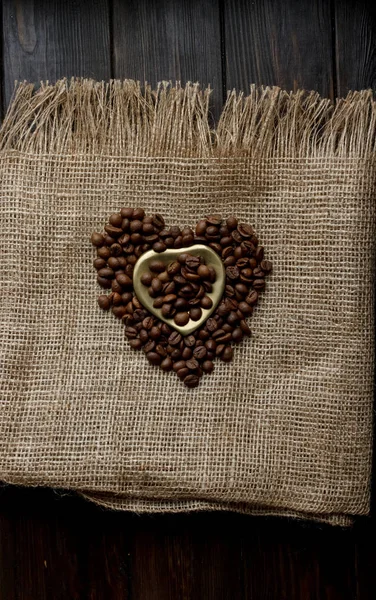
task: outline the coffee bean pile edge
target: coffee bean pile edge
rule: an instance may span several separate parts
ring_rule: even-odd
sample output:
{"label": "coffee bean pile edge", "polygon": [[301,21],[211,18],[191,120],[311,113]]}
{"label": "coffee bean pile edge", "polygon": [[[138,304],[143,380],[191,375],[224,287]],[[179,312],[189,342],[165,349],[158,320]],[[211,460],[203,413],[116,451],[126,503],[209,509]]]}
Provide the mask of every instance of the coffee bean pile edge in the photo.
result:
{"label": "coffee bean pile edge", "polygon": [[[219,214],[211,215],[198,221],[194,232],[189,226],[182,229],[177,226],[166,228],[162,214],[147,216],[142,208],[122,208],[119,212],[111,215],[103,233],[92,233],[91,242],[97,249],[97,257],[93,263],[97,273],[97,281],[101,287],[112,291],[107,295],[100,295],[97,302],[102,309],[109,310],[124,323],[126,336],[133,350],[143,350],[149,362],[165,371],[174,371],[187,387],[192,388],[197,386],[203,374],[212,372],[214,368],[214,358],[230,363],[233,356],[232,344],[237,344],[252,333],[246,319],[251,316],[259,295],[265,288],[265,277],[272,269],[271,263],[264,258],[264,248],[259,245],[257,237],[251,225],[239,222],[233,215],[224,220]],[[208,245],[222,258],[226,274],[225,290],[219,305],[205,323],[190,335],[184,337],[177,331],[154,316],[142,306],[134,292],[132,279],[134,266],[141,255],[151,249],[158,253],[164,252],[167,248],[187,248],[198,243]],[[180,269],[185,266],[190,252],[186,251],[179,256]],[[195,255],[195,263],[200,260],[199,264],[211,268]]]}

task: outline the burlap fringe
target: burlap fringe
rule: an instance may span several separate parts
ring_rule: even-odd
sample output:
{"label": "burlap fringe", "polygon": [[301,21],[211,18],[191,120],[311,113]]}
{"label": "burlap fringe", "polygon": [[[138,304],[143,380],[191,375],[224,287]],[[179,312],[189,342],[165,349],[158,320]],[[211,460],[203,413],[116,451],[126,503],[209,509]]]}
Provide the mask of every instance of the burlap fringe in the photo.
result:
{"label": "burlap fringe", "polygon": [[189,157],[245,155],[250,156],[261,153],[263,158],[283,156],[287,157],[338,156],[363,158],[376,150],[376,110],[372,90],[354,91],[334,103],[315,92],[298,91],[289,93],[277,87],[258,87],[252,85],[248,96],[235,91],[229,93],[216,129],[210,127],[209,108],[210,87],[202,91],[197,83],[187,83],[184,88],[177,82],[174,88],[169,82],[161,82],[155,90],[132,80],[112,80],[108,83],[75,78],[59,80],[55,85],[44,83],[36,91],[33,84],[23,83],[18,84],[0,131],[0,151],[13,150],[43,154],[95,154],[125,156],[164,156]]}

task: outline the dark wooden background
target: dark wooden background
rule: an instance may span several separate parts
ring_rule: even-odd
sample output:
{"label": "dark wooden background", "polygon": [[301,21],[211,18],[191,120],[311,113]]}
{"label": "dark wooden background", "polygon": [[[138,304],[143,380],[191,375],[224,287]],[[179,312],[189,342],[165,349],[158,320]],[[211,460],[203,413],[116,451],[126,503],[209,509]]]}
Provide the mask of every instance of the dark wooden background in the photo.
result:
{"label": "dark wooden background", "polygon": [[[375,517],[358,519],[353,529],[347,530],[282,519],[254,518],[231,514],[208,514],[143,516],[105,511],[70,493],[5,487],[0,488],[0,600],[111,599],[148,600],[190,599],[197,600],[246,599],[265,600],[336,599],[340,600],[376,598]],[[74,75],[102,79],[131,77],[155,84],[157,80],[199,81],[213,86],[212,115],[217,119],[228,88],[248,89],[248,83],[276,84],[288,90],[300,87],[316,90],[333,98],[352,89],[376,87],[376,1],[318,0],[159,0],[88,0],[2,0],[1,109],[6,110],[16,79],[36,82]]]}

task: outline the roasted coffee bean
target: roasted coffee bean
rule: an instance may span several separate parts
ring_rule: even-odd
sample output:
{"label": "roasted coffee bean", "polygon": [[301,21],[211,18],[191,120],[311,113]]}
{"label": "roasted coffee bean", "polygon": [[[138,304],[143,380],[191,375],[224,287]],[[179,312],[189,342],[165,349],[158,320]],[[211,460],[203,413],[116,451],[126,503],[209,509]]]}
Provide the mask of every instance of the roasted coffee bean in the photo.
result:
{"label": "roasted coffee bean", "polygon": [[123,235],[118,238],[117,243],[123,247],[128,245],[130,241],[131,237],[128,233],[124,233]]}
{"label": "roasted coffee bean", "polygon": [[230,254],[223,262],[223,263],[226,269],[227,268],[233,266],[236,264],[236,260],[235,256],[231,255]]}
{"label": "roasted coffee bean", "polygon": [[153,278],[151,283],[151,287],[154,293],[157,294],[162,291],[163,285],[162,281],[158,278],[157,277]]}
{"label": "roasted coffee bean", "polygon": [[193,356],[199,361],[200,361],[204,360],[207,355],[207,348],[203,345],[199,346],[197,346],[193,351]]}
{"label": "roasted coffee bean", "polygon": [[114,270],[120,268],[118,260],[116,257],[111,256],[108,260],[107,262],[108,266],[109,267]]}
{"label": "roasted coffee bean", "polygon": [[220,356],[221,360],[222,360],[226,362],[230,362],[232,360],[233,356],[233,351],[231,347],[232,346],[226,346]]}
{"label": "roasted coffee bean", "polygon": [[159,230],[165,227],[165,223],[164,219],[162,215],[158,213],[157,213],[153,215],[152,220],[153,225]]}
{"label": "roasted coffee bean", "polygon": [[172,305],[164,303],[162,306],[161,310],[163,317],[168,318],[172,317],[175,312],[176,312]]}
{"label": "roasted coffee bean", "polygon": [[182,336],[179,332],[175,331],[173,331],[168,338],[168,343],[173,346],[175,346],[181,342],[182,340]]}
{"label": "roasted coffee bean", "polygon": [[200,307],[192,307],[190,310],[189,314],[190,318],[194,321],[198,321],[202,316],[202,311]]}
{"label": "roasted coffee bean", "polygon": [[164,271],[165,269],[165,265],[163,261],[158,259],[154,259],[150,261],[149,266],[150,271],[157,273],[160,273]]}
{"label": "roasted coffee bean", "polygon": [[223,323],[221,326],[222,329],[227,333],[227,332],[231,332],[231,334],[233,330],[233,326],[228,323]]}
{"label": "roasted coffee bean", "polygon": [[130,230],[131,234],[138,232],[142,232],[143,226],[143,225],[142,221],[135,219],[137,220],[132,220],[130,224]]}
{"label": "roasted coffee bean", "polygon": [[163,358],[167,357],[167,353],[166,349],[163,345],[159,344],[157,344],[155,348],[155,351]]}
{"label": "roasted coffee bean", "polygon": [[207,225],[206,220],[201,220],[197,222],[195,230],[197,236],[201,236],[205,234],[206,229]]}
{"label": "roasted coffee bean", "polygon": [[123,305],[119,305],[121,306],[113,306],[112,308],[113,315],[120,319],[125,315],[127,311],[125,306]]}
{"label": "roasted coffee bean", "polygon": [[239,325],[244,335],[250,336],[251,335],[251,331],[246,321],[245,320],[241,320]]}
{"label": "roasted coffee bean", "polygon": [[142,325],[145,330],[151,330],[154,324],[154,321],[153,317],[149,316],[148,316],[143,320]]}
{"label": "roasted coffee bean", "polygon": [[[164,272],[158,274],[157,276],[163,284],[165,284],[169,282],[169,276],[167,272],[168,271],[164,271]],[[169,283],[173,283],[175,282],[171,282]]]}
{"label": "roasted coffee bean", "polygon": [[186,367],[191,370],[196,370],[199,366],[199,364],[196,358],[192,358],[186,361]]}
{"label": "roasted coffee bean", "polygon": [[180,272],[181,265],[180,264],[178,261],[174,261],[168,264],[166,271],[167,270],[168,275],[172,277]]}
{"label": "roasted coffee bean", "polygon": [[113,238],[116,238],[123,234],[123,229],[122,231],[121,227],[116,227],[112,225],[105,225],[105,227],[104,228],[108,235]]}
{"label": "roasted coffee bean", "polygon": [[222,259],[225,260],[229,258],[233,254],[233,250],[234,250],[232,246],[228,246],[222,250]]}
{"label": "roasted coffee bean", "polygon": [[210,297],[208,296],[204,296],[200,301],[200,306],[204,309],[206,310],[211,308],[213,305],[213,303]]}
{"label": "roasted coffee bean", "polygon": [[97,255],[98,257],[106,260],[107,259],[111,256],[111,252],[109,248],[104,246],[102,247],[97,249]]}
{"label": "roasted coffee bean", "polygon": [[171,304],[169,303],[173,304],[177,299],[177,298],[176,294],[170,293],[168,294],[167,294],[163,297],[163,301],[166,303]]}
{"label": "roasted coffee bean", "polygon": [[121,227],[122,222],[123,218],[120,213],[113,213],[109,218],[109,223],[114,226],[117,227]]}
{"label": "roasted coffee bean", "polygon": [[154,325],[150,330],[149,333],[150,338],[154,340],[158,340],[161,336],[161,329],[158,327]]}
{"label": "roasted coffee bean", "polygon": [[272,264],[270,261],[266,260],[262,260],[260,265],[262,270],[266,273],[270,273],[272,269]]}
{"label": "roasted coffee bean", "polygon": [[204,329],[203,329],[199,331],[198,336],[201,341],[205,341],[209,339],[210,335],[209,332]]}
{"label": "roasted coffee bean", "polygon": [[226,316],[230,312],[228,308],[226,307],[225,303],[222,302],[218,307],[217,310],[218,315],[222,317]]}
{"label": "roasted coffee bean", "polygon": [[105,267],[106,266],[106,262],[104,259],[100,258],[96,258],[93,262],[93,265],[96,270],[99,270]]}
{"label": "roasted coffee bean", "polygon": [[104,268],[99,270],[98,272],[98,276],[104,278],[108,279],[112,279],[113,278],[115,274],[113,270],[111,268],[107,267]]}
{"label": "roasted coffee bean", "polygon": [[187,360],[191,358],[193,353],[191,348],[185,346],[181,352],[182,359]]}
{"label": "roasted coffee bean", "polygon": [[229,216],[226,220],[226,224],[229,230],[235,230],[238,224],[238,220],[233,216]]}
{"label": "roasted coffee bean", "polygon": [[104,238],[102,234],[95,232],[91,235],[91,242],[94,246],[99,247],[103,246],[104,242]]}
{"label": "roasted coffee bean", "polygon": [[174,308],[178,311],[182,311],[187,310],[189,305],[186,299],[185,299],[181,297],[177,297],[176,301],[174,303]]}
{"label": "roasted coffee bean", "polygon": [[174,348],[172,352],[171,353],[171,357],[174,362],[178,361],[182,358],[181,354],[181,350],[178,348]]}
{"label": "roasted coffee bean", "polygon": [[132,233],[130,240],[135,246],[135,253],[137,253],[137,250],[140,254],[140,244],[142,244],[143,240],[143,238],[140,233]]}
{"label": "roasted coffee bean", "polygon": [[149,333],[145,329],[141,329],[139,332],[139,336],[143,344],[146,344],[149,340]]}
{"label": "roasted coffee bean", "polygon": [[115,243],[116,243],[116,239],[108,234],[104,236],[104,245],[109,247]]}
{"label": "roasted coffee bean", "polygon": [[175,314],[174,318],[174,322],[179,326],[185,326],[189,321],[189,314],[186,312],[179,312]]}
{"label": "roasted coffee bean", "polygon": [[162,307],[164,303],[163,296],[158,296],[153,302],[153,307],[158,309]]}
{"label": "roasted coffee bean", "polygon": [[262,269],[260,267],[256,267],[253,271],[253,276],[255,279],[262,278],[264,277],[264,273]]}
{"label": "roasted coffee bean", "polygon": [[104,310],[109,310],[111,306],[111,300],[109,296],[105,295],[100,295],[98,298],[98,303],[101,309],[102,308]]}
{"label": "roasted coffee bean", "polygon": [[217,321],[213,318],[208,318],[206,322],[206,329],[210,332],[214,332],[218,329],[218,325]]}
{"label": "roasted coffee bean", "polygon": [[174,245],[174,238],[170,237],[168,237],[164,239],[165,244],[167,248],[172,248]]}
{"label": "roasted coffee bean", "polygon": [[147,355],[147,353],[155,350],[156,344],[154,340],[148,340],[144,346],[143,350]]}
{"label": "roasted coffee bean", "polygon": [[214,352],[216,350],[217,344],[214,339],[209,338],[211,339],[206,340],[205,343],[205,347],[206,347],[208,351],[212,351]]}
{"label": "roasted coffee bean", "polygon": [[228,266],[225,271],[226,271],[226,276],[231,280],[236,280],[238,279],[240,274],[239,271],[238,267],[234,266]]}
{"label": "roasted coffee bean", "polygon": [[201,367],[202,369],[205,373],[209,373],[213,371],[214,367],[212,360],[206,360],[202,363]]}
{"label": "roasted coffee bean", "polygon": [[252,314],[253,310],[252,308],[247,302],[243,301],[241,302],[240,302],[238,306],[239,310],[244,314],[242,315],[248,316]]}
{"label": "roasted coffee bean", "polygon": [[132,217],[133,213],[133,208],[125,207],[126,208],[122,208],[120,211],[121,216],[124,218],[130,219]]}
{"label": "roasted coffee bean", "polygon": [[250,225],[242,223],[239,223],[237,226],[237,230],[243,238],[250,238],[253,234],[254,236],[254,232],[253,228]]}
{"label": "roasted coffee bean", "polygon": [[142,233],[145,235],[151,235],[155,233],[155,229],[152,223],[145,223],[145,221],[144,220],[142,227]]}
{"label": "roasted coffee bean", "polygon": [[136,323],[137,322],[141,322],[145,317],[145,312],[144,310],[139,308],[135,308],[133,312],[133,317]]}
{"label": "roasted coffee bean", "polygon": [[132,339],[137,337],[137,330],[133,327],[125,327],[124,332],[126,336],[128,339]]}
{"label": "roasted coffee bean", "polygon": [[151,285],[152,281],[153,278],[151,273],[147,272],[146,272],[140,277],[142,284],[148,287]]}
{"label": "roasted coffee bean", "polygon": [[218,227],[217,227],[213,225],[208,225],[207,229],[206,230],[206,236],[209,237],[215,236],[215,237],[219,235],[219,232]]}
{"label": "roasted coffee bean", "polygon": [[176,373],[176,375],[180,378],[178,379],[184,380],[186,376],[190,373],[189,369],[186,367],[182,368],[180,368]]}
{"label": "roasted coffee bean", "polygon": [[162,335],[164,335],[168,337],[171,333],[172,331],[169,325],[165,323],[162,323],[161,326],[161,331]]}
{"label": "roasted coffee bean", "polygon": [[151,234],[149,235],[145,235],[144,238],[145,242],[151,245],[155,243],[159,240],[159,238],[158,234]]}
{"label": "roasted coffee bean", "polygon": [[256,304],[258,301],[258,295],[257,291],[253,290],[251,291],[250,291],[246,298],[246,302],[250,305],[252,306]]}
{"label": "roasted coffee bean", "polygon": [[173,369],[175,372],[182,368],[185,368],[186,366],[186,362],[183,360],[179,360],[173,364]]}
{"label": "roasted coffee bean", "polygon": [[154,365],[160,365],[162,361],[162,360],[161,356],[157,353],[152,351],[149,351],[146,355],[146,357],[151,364]]}
{"label": "roasted coffee bean", "polygon": [[265,280],[263,279],[255,279],[253,282],[253,288],[258,291],[263,290],[265,287]]}
{"label": "roasted coffee bean", "polygon": [[123,304],[122,298],[120,294],[118,293],[113,293],[111,294],[112,298],[112,304],[116,306]]}
{"label": "roasted coffee bean", "polygon": [[184,338],[184,344],[188,347],[194,347],[195,345],[196,339],[194,335],[189,335]]}
{"label": "roasted coffee bean", "polygon": [[164,242],[160,241],[153,243],[153,250],[158,253],[160,253],[164,252],[167,248],[167,247]]}
{"label": "roasted coffee bean", "polygon": [[[255,258],[257,262],[261,263],[263,261],[264,257],[264,250],[263,246],[257,246],[257,247],[254,252],[254,258]],[[267,262],[269,262],[268,260]],[[271,263],[270,264],[271,266]]]}
{"label": "roasted coffee bean", "polygon": [[[230,342],[232,337],[230,332],[226,332],[223,330],[218,330],[212,335],[215,336],[216,343],[225,343]],[[218,335],[219,331],[223,332],[220,334],[222,335]]]}
{"label": "roasted coffee bean", "polygon": [[235,311],[231,311],[229,315],[227,317],[227,323],[231,325],[232,326],[236,325],[239,321],[239,318],[236,312]]}
{"label": "roasted coffee bean", "polygon": [[172,370],[173,364],[173,363],[170,357],[167,356],[167,357],[163,359],[160,365],[160,366],[162,370],[167,372]]}
{"label": "roasted coffee bean", "polygon": [[217,214],[213,214],[206,217],[206,222],[210,225],[219,225],[222,223],[222,219],[221,215]]}
{"label": "roasted coffee bean", "polygon": [[[232,237],[230,236],[225,236],[220,239],[220,244],[223,249],[228,249],[226,248],[229,247],[230,247],[231,250],[231,245],[233,241]],[[222,257],[223,255],[223,250],[222,251]]]}
{"label": "roasted coffee bean", "polygon": [[243,332],[241,328],[239,327],[238,327],[234,329],[232,333],[232,340],[234,343],[238,343],[242,340],[243,336]]}
{"label": "roasted coffee bean", "polygon": [[202,279],[209,279],[210,277],[210,271],[207,265],[203,264],[201,264],[198,266],[197,273]]}
{"label": "roasted coffee bean", "polygon": [[134,284],[132,284],[132,280],[128,275],[120,273],[116,275],[116,280],[122,288],[123,287],[130,287]]}
{"label": "roasted coffee bean", "polygon": [[129,344],[132,348],[136,350],[140,350],[142,347],[142,343],[140,339],[138,338],[134,338],[136,339],[131,339],[129,340]]}
{"label": "roasted coffee bean", "polygon": [[184,379],[184,384],[189,388],[193,388],[198,386],[199,382],[199,376],[195,374],[188,374]]}

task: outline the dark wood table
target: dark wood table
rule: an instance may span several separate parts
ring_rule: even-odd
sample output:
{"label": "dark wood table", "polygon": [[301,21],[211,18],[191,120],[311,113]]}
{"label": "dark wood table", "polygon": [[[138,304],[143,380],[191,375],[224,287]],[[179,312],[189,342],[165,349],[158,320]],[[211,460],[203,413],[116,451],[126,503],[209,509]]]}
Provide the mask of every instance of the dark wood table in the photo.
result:
{"label": "dark wood table", "polygon": [[[68,492],[25,489],[5,486],[0,489],[0,600],[87,599],[109,600],[228,599],[282,600],[319,599],[342,600],[375,598],[375,517],[359,519],[351,530],[273,518],[254,518],[233,514],[209,514],[141,516],[104,510]],[[217,119],[228,88],[248,89],[248,83],[276,84],[288,90],[303,87],[333,98],[353,89],[376,87],[376,2],[368,1],[324,0],[230,0],[95,0],[91,1],[67,0],[2,0],[2,111],[6,110],[15,79],[37,81],[75,75],[103,79],[128,77],[155,84],[159,80],[199,81],[212,86],[212,118]]]}

